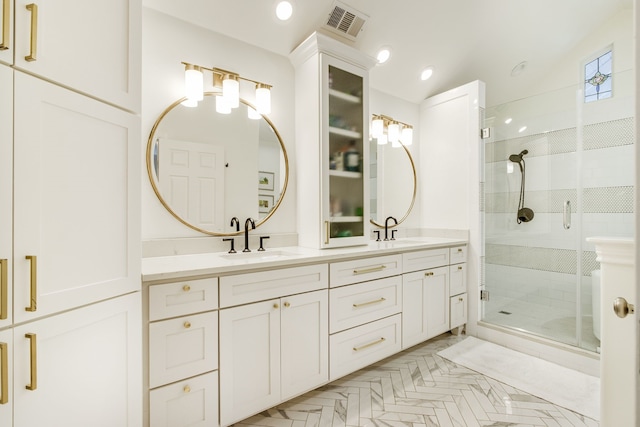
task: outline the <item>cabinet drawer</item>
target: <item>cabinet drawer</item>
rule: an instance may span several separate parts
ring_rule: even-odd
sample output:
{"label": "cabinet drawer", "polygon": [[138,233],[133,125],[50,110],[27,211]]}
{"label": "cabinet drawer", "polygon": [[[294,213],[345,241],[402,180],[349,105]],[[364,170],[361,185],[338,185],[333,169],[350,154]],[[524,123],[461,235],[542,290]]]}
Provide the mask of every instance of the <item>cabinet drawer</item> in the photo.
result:
{"label": "cabinet drawer", "polygon": [[402,256],[399,254],[386,256],[361,259],[334,263],[330,263],[330,287],[334,287],[397,275],[402,273]]}
{"label": "cabinet drawer", "polygon": [[450,256],[450,264],[452,264],[463,263],[467,261],[467,247],[466,245],[464,246],[460,246],[449,248],[450,253],[449,258]]}
{"label": "cabinet drawer", "polygon": [[400,275],[389,278],[385,278],[330,290],[330,334],[340,331],[401,312],[402,308],[402,279]]}
{"label": "cabinet drawer", "polygon": [[290,295],[317,290],[328,287],[328,270],[326,264],[305,266],[229,276],[220,278],[220,307],[226,307],[275,298]]}
{"label": "cabinet drawer", "polygon": [[467,292],[466,285],[466,273],[467,271],[465,262],[461,264],[458,264],[449,266],[449,274],[450,292],[450,296],[456,295]]}
{"label": "cabinet drawer", "polygon": [[335,334],[330,336],[330,381],[332,381],[398,352],[401,350],[401,314],[392,316]]}
{"label": "cabinet drawer", "polygon": [[151,388],[216,369],[218,364],[218,311],[156,322],[149,325],[149,384]]}
{"label": "cabinet drawer", "polygon": [[421,251],[409,252],[402,255],[403,270],[405,273],[415,271],[448,265],[449,263],[449,248],[441,248],[439,249],[432,249]]}
{"label": "cabinet drawer", "polygon": [[218,307],[218,278],[206,278],[208,279],[190,280],[166,284],[149,286],[149,320],[151,321],[180,316],[191,313],[195,313],[213,310]]}
{"label": "cabinet drawer", "polygon": [[467,322],[467,293],[462,294],[450,297],[450,329],[455,328],[464,324]]}
{"label": "cabinet drawer", "polygon": [[150,391],[150,427],[211,427],[218,426],[218,372],[212,372]]}

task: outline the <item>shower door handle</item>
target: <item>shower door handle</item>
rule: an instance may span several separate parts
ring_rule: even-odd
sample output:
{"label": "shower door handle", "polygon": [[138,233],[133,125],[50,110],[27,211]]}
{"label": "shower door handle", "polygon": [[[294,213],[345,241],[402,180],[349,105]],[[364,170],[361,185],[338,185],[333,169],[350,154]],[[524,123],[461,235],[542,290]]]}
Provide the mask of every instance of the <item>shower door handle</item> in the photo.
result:
{"label": "shower door handle", "polygon": [[566,230],[570,229],[571,225],[571,205],[569,200],[568,200],[564,202],[563,213],[563,226]]}

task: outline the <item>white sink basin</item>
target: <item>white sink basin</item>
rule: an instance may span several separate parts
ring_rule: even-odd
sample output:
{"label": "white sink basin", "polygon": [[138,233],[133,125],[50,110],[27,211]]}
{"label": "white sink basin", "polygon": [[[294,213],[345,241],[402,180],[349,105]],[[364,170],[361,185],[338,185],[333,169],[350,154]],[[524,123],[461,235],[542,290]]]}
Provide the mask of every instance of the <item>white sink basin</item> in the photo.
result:
{"label": "white sink basin", "polygon": [[280,258],[285,258],[299,256],[297,253],[278,250],[274,250],[256,251],[255,250],[251,252],[243,252],[239,251],[238,253],[218,255],[222,258],[233,261],[234,260],[240,261],[245,260],[249,261],[250,260],[254,261],[267,260],[274,260]]}

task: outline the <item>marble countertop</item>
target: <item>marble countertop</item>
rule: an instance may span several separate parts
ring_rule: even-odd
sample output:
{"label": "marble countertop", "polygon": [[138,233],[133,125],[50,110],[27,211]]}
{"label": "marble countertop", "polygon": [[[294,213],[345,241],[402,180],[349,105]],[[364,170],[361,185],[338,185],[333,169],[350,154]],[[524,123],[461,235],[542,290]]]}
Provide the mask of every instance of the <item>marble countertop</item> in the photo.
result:
{"label": "marble countertop", "polygon": [[466,239],[435,237],[416,237],[386,241],[372,241],[367,245],[328,249],[314,249],[297,246],[270,248],[263,252],[254,251],[247,253],[240,252],[233,254],[224,252],[152,257],[142,259],[142,278],[144,282],[152,282],[173,279],[211,275],[217,275],[307,264],[338,261],[365,256],[384,255],[416,250],[459,245],[468,243]]}

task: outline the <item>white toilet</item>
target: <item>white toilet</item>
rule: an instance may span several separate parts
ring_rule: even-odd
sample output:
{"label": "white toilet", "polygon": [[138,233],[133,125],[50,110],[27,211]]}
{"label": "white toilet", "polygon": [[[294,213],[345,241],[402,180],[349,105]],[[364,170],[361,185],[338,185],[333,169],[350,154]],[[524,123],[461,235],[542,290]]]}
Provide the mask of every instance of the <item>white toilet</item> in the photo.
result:
{"label": "white toilet", "polygon": [[592,301],[593,323],[593,332],[596,338],[600,341],[601,319],[601,292],[600,288],[601,284],[601,270],[595,270],[591,272],[592,292]]}

